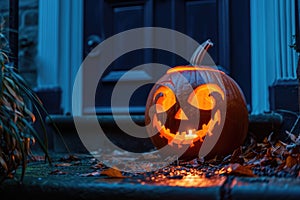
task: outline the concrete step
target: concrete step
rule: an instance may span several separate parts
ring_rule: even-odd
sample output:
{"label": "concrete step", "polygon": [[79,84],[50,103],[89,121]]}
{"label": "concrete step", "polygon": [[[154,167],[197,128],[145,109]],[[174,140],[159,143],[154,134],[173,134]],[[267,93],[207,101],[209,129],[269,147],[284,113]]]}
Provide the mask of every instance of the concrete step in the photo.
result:
{"label": "concrete step", "polygon": [[[55,158],[52,165],[41,161],[37,162],[30,162],[26,171],[25,177],[21,185],[19,181],[11,179],[5,180],[0,186],[0,194],[7,199],[16,199],[21,197],[23,199],[41,199],[45,200],[56,199],[70,199],[74,200],[81,199],[91,200],[98,199],[118,199],[122,200],[149,199],[175,199],[181,200],[185,199],[226,200],[253,199],[270,200],[278,200],[276,199],[293,200],[300,199],[300,179],[294,178],[254,177],[245,177],[217,175],[211,176],[196,176],[193,177],[185,175],[181,177],[169,177],[161,179],[146,179],[157,172],[140,175],[126,176],[122,178],[116,178],[103,175],[96,175],[92,173],[96,171],[88,161],[92,158],[88,155],[84,155],[86,160],[78,163],[75,162],[71,165],[56,165],[64,163]],[[16,179],[21,174],[19,170],[16,175]],[[161,177],[156,174],[155,177]]]}
{"label": "concrete step", "polygon": [[[52,115],[46,119],[46,123],[49,127],[49,134],[50,142],[49,146],[56,152],[66,152],[66,148],[64,143],[66,143],[71,151],[77,153],[86,153],[87,151],[80,139],[77,132],[74,122],[73,116],[67,115]],[[145,152],[150,150],[154,148],[154,147],[149,137],[144,139],[139,138],[137,139],[129,136],[120,130],[114,120],[116,117],[120,123],[126,124],[132,120],[138,125],[143,126],[144,124],[144,115],[134,115],[130,117],[122,115],[118,115],[114,116],[110,115],[99,115],[97,117],[100,124],[102,128],[112,141],[120,147],[126,149],[130,149],[135,152]],[[258,141],[263,139],[268,136],[271,132],[275,132],[279,134],[283,124],[284,120],[282,113],[263,113],[265,114],[249,115],[249,131],[256,136]],[[86,131],[87,133],[95,131],[90,124],[92,123],[91,116],[82,116],[76,118],[82,125],[86,127]],[[53,124],[55,124],[58,128],[63,135],[59,135],[56,131],[53,130]],[[64,141],[61,139],[64,138]]]}

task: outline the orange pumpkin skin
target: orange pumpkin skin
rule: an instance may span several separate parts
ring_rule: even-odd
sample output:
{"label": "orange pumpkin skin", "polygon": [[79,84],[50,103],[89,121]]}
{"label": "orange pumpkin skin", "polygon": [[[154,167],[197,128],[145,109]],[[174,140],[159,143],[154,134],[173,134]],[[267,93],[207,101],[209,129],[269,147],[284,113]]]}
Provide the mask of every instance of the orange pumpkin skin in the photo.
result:
{"label": "orange pumpkin skin", "polygon": [[[152,135],[151,140],[158,150],[168,144],[175,152],[185,147],[184,153],[179,155],[179,159],[186,160],[190,160],[199,157],[199,151],[206,137],[209,137],[214,134],[219,134],[218,140],[204,158],[209,158],[227,155],[242,144],[246,137],[248,129],[248,113],[244,96],[238,84],[230,77],[221,71],[209,67],[180,66],[172,68],[156,82],[150,92],[146,103],[145,118],[148,133]],[[192,122],[189,126],[189,121],[197,116],[199,123]],[[194,129],[191,136],[188,129]]]}

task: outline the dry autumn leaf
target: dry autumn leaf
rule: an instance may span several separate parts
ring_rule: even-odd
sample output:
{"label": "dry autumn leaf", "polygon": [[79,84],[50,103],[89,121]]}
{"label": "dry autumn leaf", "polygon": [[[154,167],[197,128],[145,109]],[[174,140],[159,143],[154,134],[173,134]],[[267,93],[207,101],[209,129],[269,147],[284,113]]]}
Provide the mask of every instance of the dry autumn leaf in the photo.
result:
{"label": "dry autumn leaf", "polygon": [[233,163],[228,165],[224,168],[225,170],[228,174],[232,174],[251,177],[256,177],[256,176],[250,168],[250,166],[243,166],[237,163]]}
{"label": "dry autumn leaf", "polygon": [[104,164],[100,162],[99,163],[95,163],[97,164],[91,166],[92,169],[102,169],[104,166]]}
{"label": "dry autumn leaf", "polygon": [[102,175],[101,174],[101,172],[97,171],[94,172],[82,174],[80,174],[80,176],[85,177],[94,177]]}
{"label": "dry autumn leaf", "polygon": [[286,158],[286,165],[284,165],[288,168],[291,168],[297,164],[297,159],[293,157],[290,155]]}
{"label": "dry autumn leaf", "polygon": [[46,160],[45,157],[46,156],[35,155],[33,155],[30,157],[31,161],[42,161]]}
{"label": "dry autumn leaf", "polygon": [[300,135],[297,136],[293,134],[288,131],[286,131],[286,133],[289,137],[296,145],[300,145]]}
{"label": "dry autumn leaf", "polygon": [[243,163],[243,159],[241,158],[242,150],[240,146],[239,148],[235,149],[235,150],[232,154],[230,159],[230,163]]}
{"label": "dry autumn leaf", "polygon": [[53,170],[55,171],[51,171],[50,174],[53,175],[62,175],[67,174],[67,172],[59,170]]}
{"label": "dry autumn leaf", "polygon": [[69,162],[81,160],[76,156],[74,155],[68,155],[60,159],[60,161]]}
{"label": "dry autumn leaf", "polygon": [[54,165],[57,167],[67,167],[73,165],[70,163],[59,163]]}
{"label": "dry autumn leaf", "polygon": [[110,177],[111,178],[124,178],[126,177],[122,175],[121,171],[115,168],[108,168],[110,169],[106,169],[101,172],[101,175],[105,175]]}

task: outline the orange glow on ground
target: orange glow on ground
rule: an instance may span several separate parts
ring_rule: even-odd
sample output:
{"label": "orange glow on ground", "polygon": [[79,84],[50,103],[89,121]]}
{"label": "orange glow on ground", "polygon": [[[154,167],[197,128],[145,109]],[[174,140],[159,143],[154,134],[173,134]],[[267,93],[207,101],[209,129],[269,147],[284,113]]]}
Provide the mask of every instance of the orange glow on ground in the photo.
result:
{"label": "orange glow on ground", "polygon": [[[206,177],[202,175],[189,174],[184,176],[180,179],[173,179],[160,177],[160,178],[151,177],[151,184],[159,185],[163,186],[190,187],[198,187],[196,188],[203,187],[214,187],[222,185],[226,179],[226,177],[225,176],[221,176],[206,178]],[[147,184],[144,182],[142,182],[142,184]]]}

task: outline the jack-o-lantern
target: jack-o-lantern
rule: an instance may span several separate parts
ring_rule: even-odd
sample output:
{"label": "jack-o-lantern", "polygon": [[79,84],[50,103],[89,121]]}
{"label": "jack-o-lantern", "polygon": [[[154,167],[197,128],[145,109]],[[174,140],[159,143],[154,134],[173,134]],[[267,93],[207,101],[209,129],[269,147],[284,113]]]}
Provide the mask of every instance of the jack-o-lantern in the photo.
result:
{"label": "jack-o-lantern", "polygon": [[233,79],[223,72],[214,68],[206,66],[199,66],[205,53],[212,44],[208,39],[195,53],[190,61],[191,65],[183,66],[177,66],[168,70],[155,84],[149,94],[146,105],[145,118],[148,133],[152,136],[151,139],[154,145],[159,149],[167,145],[175,151],[182,149],[185,150],[179,154],[179,159],[188,160],[198,157],[200,151],[203,147],[206,140],[210,141],[205,148],[210,150],[203,156],[207,158],[219,155],[227,155],[242,144],[245,140],[248,128],[248,113],[244,96],[239,86]]}

